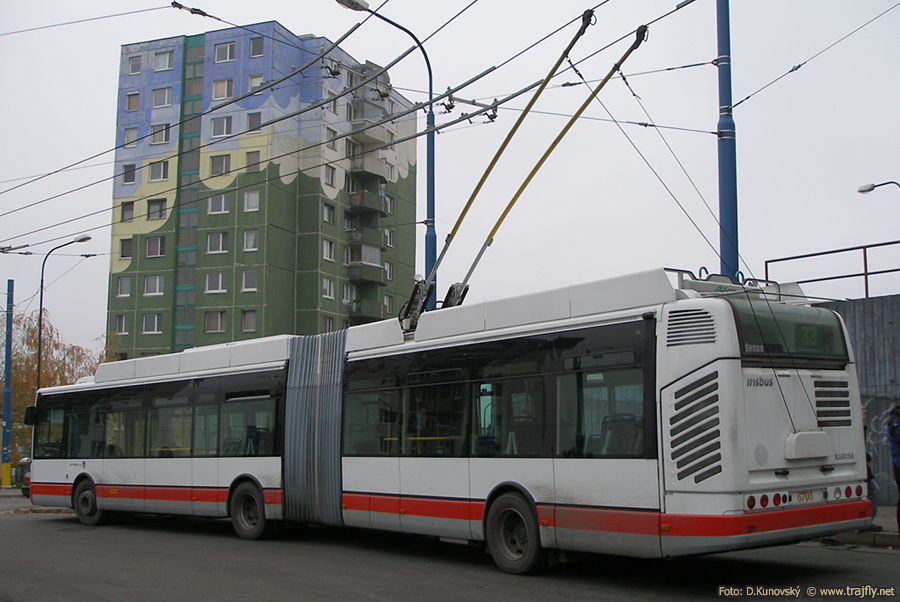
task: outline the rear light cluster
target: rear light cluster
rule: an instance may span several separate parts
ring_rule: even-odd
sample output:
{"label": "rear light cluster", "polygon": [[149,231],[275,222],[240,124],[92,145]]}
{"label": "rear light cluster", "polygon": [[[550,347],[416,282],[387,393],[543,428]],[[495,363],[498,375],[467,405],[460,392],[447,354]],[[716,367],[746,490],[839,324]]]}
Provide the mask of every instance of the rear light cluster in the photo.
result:
{"label": "rear light cluster", "polygon": [[786,505],[793,500],[788,493],[777,492],[775,493],[766,493],[755,495],[750,495],[746,497],[746,508],[750,510],[757,509],[763,509],[771,507],[780,507]]}
{"label": "rear light cluster", "polygon": [[863,498],[865,491],[861,484],[855,484],[803,491],[764,493],[745,496],[745,509],[750,510],[758,510],[779,508],[795,503],[806,503],[834,501]]}

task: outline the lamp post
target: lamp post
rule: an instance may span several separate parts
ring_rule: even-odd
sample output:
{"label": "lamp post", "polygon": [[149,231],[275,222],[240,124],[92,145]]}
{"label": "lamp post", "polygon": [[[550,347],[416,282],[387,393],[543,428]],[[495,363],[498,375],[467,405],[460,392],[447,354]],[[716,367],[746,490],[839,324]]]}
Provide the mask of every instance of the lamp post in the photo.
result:
{"label": "lamp post", "polygon": [[[428,98],[429,102],[426,117],[426,125],[427,129],[426,138],[426,207],[427,211],[425,245],[425,276],[431,275],[437,257],[436,242],[435,218],[435,141],[433,103],[433,78],[431,64],[423,45],[415,35],[410,30],[370,9],[365,0],[335,0],[341,5],[354,11],[367,12],[387,23],[403,31],[413,38],[417,46],[422,52],[426,64],[428,75]],[[435,293],[431,292],[427,304],[427,309],[434,309]],[[436,273],[432,280],[433,284],[432,291],[436,290]]]}
{"label": "lamp post", "polygon": [[38,340],[37,347],[37,364],[36,387],[36,391],[40,389],[41,383],[41,361],[42,339],[42,321],[43,303],[44,281],[44,271],[47,260],[54,251],[72,244],[86,242],[91,240],[90,235],[82,235],[68,242],[59,245],[53,248],[46,254],[42,263],[40,283],[39,308]]}
{"label": "lamp post", "polygon": [[900,183],[893,181],[888,181],[883,183],[875,184],[871,184],[873,183],[863,185],[858,188],[858,192],[862,194],[866,194],[872,192],[875,188],[886,185],[891,184],[895,185],[900,187]]}

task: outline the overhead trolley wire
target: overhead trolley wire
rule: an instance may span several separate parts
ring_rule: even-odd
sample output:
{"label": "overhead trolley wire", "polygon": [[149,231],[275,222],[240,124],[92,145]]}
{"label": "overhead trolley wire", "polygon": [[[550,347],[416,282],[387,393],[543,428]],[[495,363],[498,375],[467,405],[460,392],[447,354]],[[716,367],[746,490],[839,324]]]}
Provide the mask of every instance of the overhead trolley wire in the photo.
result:
{"label": "overhead trolley wire", "polygon": [[42,30],[59,27],[101,20],[118,17],[150,12],[169,8],[169,5],[158,7],[143,9],[121,13],[107,15],[47,25],[7,32],[0,32],[0,37]]}

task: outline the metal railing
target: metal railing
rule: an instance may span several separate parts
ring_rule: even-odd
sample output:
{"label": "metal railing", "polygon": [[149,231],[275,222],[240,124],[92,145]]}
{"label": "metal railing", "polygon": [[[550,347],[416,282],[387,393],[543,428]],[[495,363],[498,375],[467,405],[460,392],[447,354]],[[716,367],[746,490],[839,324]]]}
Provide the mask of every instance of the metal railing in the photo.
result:
{"label": "metal railing", "polygon": [[900,240],[857,246],[773,259],[765,260],[765,279],[769,280],[769,270],[770,264],[792,261],[859,251],[862,251],[862,272],[857,272],[803,280],[798,280],[797,284],[803,284],[839,280],[862,277],[864,280],[865,298],[869,298],[869,278],[875,276],[900,272],[900,268],[869,270],[869,250],[879,248],[900,245]]}

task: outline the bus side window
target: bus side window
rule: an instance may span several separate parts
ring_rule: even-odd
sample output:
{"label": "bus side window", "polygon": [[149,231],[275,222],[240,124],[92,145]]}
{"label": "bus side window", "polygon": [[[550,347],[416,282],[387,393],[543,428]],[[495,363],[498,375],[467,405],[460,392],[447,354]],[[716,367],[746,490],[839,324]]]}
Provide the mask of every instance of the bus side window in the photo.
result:
{"label": "bus side window", "polygon": [[274,443],[275,416],[276,400],[272,398],[241,401],[230,400],[223,405],[222,414],[222,456],[269,456],[275,454]]}
{"label": "bus side window", "polygon": [[195,407],[193,452],[193,456],[198,457],[209,457],[216,456],[218,452],[219,407],[219,405],[204,405]]}
{"label": "bus side window", "polygon": [[38,412],[37,424],[35,432],[34,453],[34,458],[64,458],[63,440],[64,412],[63,408],[40,408]]}
{"label": "bus side window", "polygon": [[144,456],[144,446],[146,414],[143,410],[131,410],[127,411],[112,411],[107,414],[105,458],[135,458]]}
{"label": "bus side window", "polygon": [[444,457],[460,457],[465,453],[466,428],[465,424],[466,402],[463,383],[446,383],[412,387],[405,391],[406,402],[404,410],[405,425],[403,447],[405,456]]}
{"label": "bus side window", "polygon": [[67,418],[68,422],[67,426],[68,458],[102,458],[104,454],[104,436],[105,414],[99,411],[95,411],[91,413],[69,414]]}
{"label": "bus side window", "polygon": [[345,395],[344,402],[343,453],[349,456],[365,456],[398,455],[400,446],[400,416],[399,399],[395,389],[377,392],[361,393],[349,393]]}

